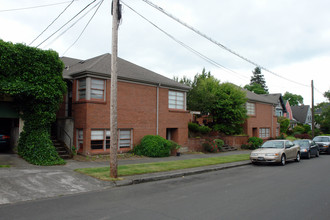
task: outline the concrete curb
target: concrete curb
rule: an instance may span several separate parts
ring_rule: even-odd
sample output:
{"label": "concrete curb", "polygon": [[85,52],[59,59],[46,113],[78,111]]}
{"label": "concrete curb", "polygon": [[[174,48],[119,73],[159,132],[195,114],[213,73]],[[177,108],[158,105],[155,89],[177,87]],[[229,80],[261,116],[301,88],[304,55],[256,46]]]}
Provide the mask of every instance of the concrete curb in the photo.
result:
{"label": "concrete curb", "polygon": [[239,162],[238,162],[223,164],[209,166],[192,168],[180,170],[166,172],[158,173],[146,174],[142,175],[130,176],[123,180],[119,181],[115,181],[114,184],[117,187],[143,183],[156,181],[168,179],[181,177],[198,174],[209,172],[222,170],[232,168],[249,165],[252,163],[249,161],[241,161]]}

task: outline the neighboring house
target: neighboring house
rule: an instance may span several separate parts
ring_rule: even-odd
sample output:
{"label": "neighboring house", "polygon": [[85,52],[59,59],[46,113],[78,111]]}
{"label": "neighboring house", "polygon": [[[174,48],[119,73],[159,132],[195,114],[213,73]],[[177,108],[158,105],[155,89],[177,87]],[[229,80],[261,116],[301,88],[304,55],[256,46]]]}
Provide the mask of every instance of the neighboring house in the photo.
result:
{"label": "neighboring house", "polygon": [[277,122],[277,117],[275,114],[275,108],[278,104],[278,99],[269,98],[266,96],[256,94],[247,90],[243,90],[246,92],[246,96],[248,100],[246,104],[247,112],[248,116],[249,116],[244,125],[244,131],[248,136],[253,137],[259,137],[265,139],[274,138],[279,135],[279,125]]}
{"label": "neighboring house", "polygon": [[277,117],[284,116],[285,113],[287,113],[285,102],[285,101],[280,93],[276,93],[274,94],[264,94],[261,96],[265,96],[265,97],[273,102],[277,103],[276,107],[275,108],[275,114]]}
{"label": "neighboring house", "polygon": [[[183,146],[187,145],[188,135],[188,123],[191,117],[189,112],[186,108],[186,93],[191,88],[156,73],[122,59],[118,58],[117,66],[118,68],[118,111],[118,152],[126,152],[132,149],[146,135],[159,135],[163,137],[174,141]],[[64,57],[61,58],[65,65],[63,76],[68,84],[68,93],[58,115],[57,125],[59,134],[62,129],[70,136],[79,153],[86,155],[108,153],[111,139],[110,134],[110,91],[111,57],[110,53],[86,60],[81,60]],[[67,140],[66,135],[62,135],[62,138]]]}
{"label": "neighboring house", "polygon": [[297,121],[293,118],[293,115],[291,107],[289,103],[290,102],[285,100],[286,113],[284,113],[284,117],[288,118],[290,121],[290,127],[292,128],[297,125]]}
{"label": "neighboring house", "polygon": [[292,111],[294,119],[296,120],[300,123],[305,124],[312,125],[312,114],[311,109],[309,105],[302,105],[300,106],[291,106]]}

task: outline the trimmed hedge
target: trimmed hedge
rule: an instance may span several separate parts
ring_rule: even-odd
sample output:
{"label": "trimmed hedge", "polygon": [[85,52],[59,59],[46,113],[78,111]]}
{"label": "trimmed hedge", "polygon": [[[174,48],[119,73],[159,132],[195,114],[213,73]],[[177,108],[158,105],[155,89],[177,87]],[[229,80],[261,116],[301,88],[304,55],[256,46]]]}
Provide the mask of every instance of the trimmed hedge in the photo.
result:
{"label": "trimmed hedge", "polygon": [[134,147],[134,150],[133,150],[135,154],[140,155],[151,157],[166,157],[170,156],[170,151],[178,145],[174,141],[174,145],[171,141],[167,140],[160,136],[151,135],[147,135],[142,138],[142,139],[140,144]]}

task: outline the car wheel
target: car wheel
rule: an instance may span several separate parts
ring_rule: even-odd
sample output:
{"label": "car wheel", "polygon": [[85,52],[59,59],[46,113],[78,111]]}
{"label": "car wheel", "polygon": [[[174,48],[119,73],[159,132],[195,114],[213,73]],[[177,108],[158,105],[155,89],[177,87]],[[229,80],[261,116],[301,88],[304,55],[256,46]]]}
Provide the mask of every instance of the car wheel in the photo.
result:
{"label": "car wheel", "polygon": [[311,157],[311,154],[309,150],[306,157],[308,159],[312,158]]}
{"label": "car wheel", "polygon": [[252,162],[253,165],[258,165],[258,163],[256,162]]}
{"label": "car wheel", "polygon": [[[298,162],[300,162],[300,153],[298,152],[296,156],[296,157],[295,161]],[[310,151],[309,153],[309,158],[310,156]]]}
{"label": "car wheel", "polygon": [[286,162],[286,156],[284,154],[281,156],[281,160],[280,165],[285,166]]}
{"label": "car wheel", "polygon": [[319,157],[320,154],[318,149],[316,152],[316,155],[314,156]]}

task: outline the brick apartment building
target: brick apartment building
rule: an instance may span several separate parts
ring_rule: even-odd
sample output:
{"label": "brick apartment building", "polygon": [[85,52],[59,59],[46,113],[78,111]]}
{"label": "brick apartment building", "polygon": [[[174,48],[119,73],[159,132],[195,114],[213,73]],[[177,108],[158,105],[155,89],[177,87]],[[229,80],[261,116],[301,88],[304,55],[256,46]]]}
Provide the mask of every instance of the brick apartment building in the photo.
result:
{"label": "brick apartment building", "polygon": [[[156,73],[119,58],[118,65],[118,152],[126,152],[132,149],[146,135],[159,135],[165,138],[170,139],[183,146],[187,145],[188,135],[188,124],[190,115],[186,108],[186,94],[190,88]],[[109,148],[111,139],[110,134],[110,91],[111,57],[109,53],[86,60],[81,60],[65,57],[61,58],[65,65],[63,76],[68,85],[68,92],[58,114],[57,121],[57,133],[60,139],[64,140],[68,146],[76,146],[78,152],[85,155],[109,153]]]}
{"label": "brick apartment building", "polygon": [[[279,125],[277,121],[277,117],[276,110],[279,104],[279,98],[276,99],[272,96],[259,95],[254,93],[247,90],[244,90],[248,99],[247,104],[246,102],[247,113],[249,117],[246,121],[244,125],[244,132],[250,137],[259,137],[265,140],[270,138],[274,138],[280,134]],[[281,104],[281,109],[283,106]],[[285,112],[285,105],[284,110]]]}

